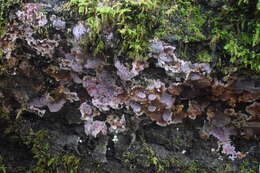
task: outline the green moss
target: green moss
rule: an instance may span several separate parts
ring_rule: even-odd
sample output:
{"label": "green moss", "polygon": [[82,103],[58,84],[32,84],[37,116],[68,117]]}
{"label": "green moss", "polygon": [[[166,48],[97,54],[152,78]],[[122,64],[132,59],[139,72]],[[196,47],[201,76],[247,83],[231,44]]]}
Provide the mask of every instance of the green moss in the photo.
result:
{"label": "green moss", "polygon": [[240,173],[255,173],[259,171],[260,167],[260,163],[258,161],[247,160],[243,161],[240,165]]}
{"label": "green moss", "polygon": [[[206,173],[210,172],[215,173],[233,173],[237,172],[234,166],[234,162],[230,160],[218,161],[218,164],[214,166],[212,165],[207,165],[199,160],[193,160],[186,157],[181,154],[176,153],[173,155],[169,155],[163,158],[156,155],[156,151],[149,145],[143,140],[141,146],[137,145],[132,149],[125,152],[124,157],[124,165],[128,167],[131,172],[141,172],[147,168],[155,172],[166,172],[169,170],[175,170],[172,172],[181,173]],[[239,173],[254,173],[258,171],[259,167],[259,161],[255,161],[251,159],[247,159],[243,161],[237,159]]]}
{"label": "green moss", "polygon": [[222,55],[222,59],[228,61],[233,64],[239,66],[247,67],[253,70],[260,71],[260,54],[259,50],[260,44],[260,24],[259,17],[260,11],[258,8],[259,1],[255,0],[251,1],[241,0],[229,1],[231,2],[226,1],[224,6],[220,9],[219,13],[215,13],[210,22],[213,27],[212,32],[213,36],[212,39],[219,43],[218,46],[220,46],[225,54]]}
{"label": "green moss", "polygon": [[[8,13],[10,9],[10,7],[11,7],[22,2],[24,0],[0,0],[0,5],[1,3],[0,10],[0,28],[1,28],[6,25],[8,14]],[[0,29],[0,37],[2,32],[1,30],[3,29]]]}
{"label": "green moss", "polygon": [[0,155],[0,172],[3,173],[7,173],[7,167],[5,166],[3,157]]}
{"label": "green moss", "polygon": [[176,37],[176,39],[180,40],[185,43],[187,43],[193,41],[198,41],[205,40],[206,38],[203,29],[203,27],[206,21],[207,16],[203,13],[202,8],[200,4],[193,0],[185,0],[181,1],[172,1],[170,4],[170,9],[168,3],[164,4],[164,7],[169,20],[164,24],[166,25],[170,25],[170,27],[164,26],[163,25],[162,29],[166,28],[169,29],[168,34],[167,32],[168,36],[170,34]]}
{"label": "green moss", "polygon": [[237,173],[235,172],[244,173],[254,173],[258,172],[260,167],[259,168],[259,164],[260,162],[255,160],[249,159],[248,159],[241,161],[240,159],[238,162],[238,170],[240,171],[235,171],[237,170],[233,167],[231,161],[230,163],[226,163],[222,165],[221,165],[213,172],[218,173]]}
{"label": "green moss", "polygon": [[166,169],[170,167],[171,165],[169,160],[160,158],[157,156],[156,155],[152,148],[146,143],[143,143],[142,147],[136,153],[134,152],[128,152],[130,151],[125,152],[124,157],[124,162],[129,169],[133,171],[134,170],[139,166],[152,169],[156,171],[157,172],[162,172]]}
{"label": "green moss", "polygon": [[207,171],[202,168],[196,161],[192,161],[190,162],[186,165],[186,166],[183,171],[183,173],[207,173]]}
{"label": "green moss", "polygon": [[7,113],[3,110],[2,109],[0,106],[0,119],[7,120],[11,119],[10,118],[8,113]]}
{"label": "green moss", "polygon": [[3,57],[3,51],[4,50],[0,49],[0,61]]}
{"label": "green moss", "polygon": [[[12,7],[22,2],[24,0],[0,0],[0,31],[0,39],[5,35],[6,31],[6,27],[8,20],[9,13],[11,8]],[[0,69],[0,74],[8,69],[7,65],[2,65],[0,64]],[[1,63],[1,61],[3,57],[3,51],[1,47],[0,50],[0,63]]]}
{"label": "green moss", "polygon": [[197,57],[198,60],[204,62],[211,62],[212,60],[212,56],[209,55],[208,51],[205,50],[201,52],[200,51]]}
{"label": "green moss", "polygon": [[175,170],[175,172],[190,173],[207,173],[209,169],[208,168],[204,166],[199,164],[200,163],[195,160],[183,160],[184,156],[179,156],[176,152],[176,155],[170,155],[163,157],[164,158],[158,156],[151,146],[146,143],[147,142],[142,142],[142,146],[139,148],[138,146],[134,151],[130,150],[126,152],[125,151],[124,160],[124,164],[133,172],[137,172],[142,168],[147,168],[151,169],[155,172],[164,172],[167,170]]}
{"label": "green moss", "polygon": [[[220,2],[221,5],[214,8],[210,8],[204,3],[194,0],[173,1],[169,0],[141,0],[137,1],[133,0],[115,1],[116,2],[109,1],[93,0],[70,0],[71,5],[77,7],[78,11],[85,20],[87,25],[92,30],[80,41],[88,50],[94,54],[104,55],[108,53],[114,57],[118,56],[135,59],[146,58],[149,44],[148,39],[159,38],[178,42],[179,54],[181,58],[192,60],[197,59],[200,61],[211,62],[212,58],[206,51],[210,50],[219,57],[217,63],[222,67],[236,66],[240,68],[245,67],[256,71],[260,71],[260,55],[259,50],[260,36],[259,9],[260,3],[256,0],[251,1],[243,0],[226,1]],[[201,42],[205,45],[204,50],[200,49],[196,52],[197,46],[190,48],[190,43],[198,43]],[[106,40],[106,36],[109,32],[113,33],[115,38],[109,42]],[[197,57],[193,54],[199,54]]]}
{"label": "green moss", "polygon": [[84,173],[99,173],[88,168],[86,168],[85,170],[84,168]]}
{"label": "green moss", "polygon": [[44,173],[69,172],[67,173],[77,173],[79,168],[80,163],[80,159],[73,155],[74,154],[60,153],[54,153],[50,151],[49,146],[48,139],[48,135],[47,131],[42,130],[32,134],[26,141],[26,144],[32,146],[31,150],[34,155],[34,158],[36,162],[31,171],[31,172]]}
{"label": "green moss", "polygon": [[101,1],[97,0],[93,1],[87,0],[71,0],[71,4],[77,5],[80,13],[85,16],[87,26],[92,30],[81,41],[82,45],[88,48],[94,55],[101,54],[108,49],[112,48],[106,40],[105,35],[110,33],[104,33],[106,32],[113,31],[114,36],[118,37],[119,43],[110,43],[115,45],[112,50],[116,55],[114,56],[128,56],[135,59],[141,59],[145,58],[148,45],[148,40],[151,36],[152,33],[155,28],[155,24],[159,22],[154,15],[157,5],[157,1],[153,0],[149,1],[142,1],[138,2],[129,0],[120,2],[112,3],[107,3],[103,2],[101,6]]}
{"label": "green moss", "polygon": [[[70,3],[78,8],[78,12],[86,19],[86,24],[91,30],[81,41],[82,45],[88,48],[94,55],[105,53],[108,49],[113,52],[114,56],[126,56],[135,59],[143,59],[147,57],[148,46],[149,44],[149,39],[157,38],[165,38],[170,35],[174,34],[185,42],[206,39],[201,28],[205,22],[205,16],[202,14],[200,6],[192,6],[196,2],[191,2],[187,0],[179,2],[152,0],[145,1],[145,0],[136,1],[132,0],[119,1],[115,2],[106,2],[99,0],[71,0]],[[107,32],[113,32],[114,36],[117,37],[117,41],[110,43],[107,42],[106,37]],[[115,44],[111,48],[109,44]]]}
{"label": "green moss", "polygon": [[229,163],[225,163],[227,164],[224,164],[218,167],[215,171],[215,173],[234,173],[235,171],[234,167]]}
{"label": "green moss", "polygon": [[15,66],[9,62],[8,62],[5,60],[0,58],[0,75],[7,72],[9,70],[13,68]]}

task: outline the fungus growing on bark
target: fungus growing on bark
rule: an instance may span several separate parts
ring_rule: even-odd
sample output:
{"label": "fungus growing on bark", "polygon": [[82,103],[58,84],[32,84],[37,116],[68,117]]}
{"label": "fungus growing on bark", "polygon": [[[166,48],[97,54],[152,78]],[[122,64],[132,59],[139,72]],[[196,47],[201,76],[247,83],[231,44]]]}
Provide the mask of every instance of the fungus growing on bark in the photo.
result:
{"label": "fungus growing on bark", "polygon": [[34,111],[40,115],[38,116],[43,116],[43,115],[45,112],[45,110],[41,110],[40,108],[44,108],[42,107],[46,106],[48,107],[50,112],[58,112],[63,106],[66,102],[66,100],[64,98],[58,99],[55,100],[50,94],[46,94],[46,95],[39,98],[36,98],[31,101],[28,105],[29,105],[28,109]]}
{"label": "fungus growing on bark", "polygon": [[107,133],[107,127],[104,121],[100,121],[96,120],[98,121],[86,121],[84,126],[85,132],[86,135],[95,137],[96,138],[98,134],[101,134],[106,135]]}
{"label": "fungus growing on bark", "polygon": [[63,106],[67,101],[67,100],[71,102],[78,101],[79,101],[79,99],[76,92],[70,92],[68,89],[61,86],[58,89],[51,91],[43,96],[38,98],[34,98],[33,100],[28,103],[28,109],[34,111],[40,115],[42,117],[45,112],[46,111],[39,109],[45,106],[47,106],[48,107],[50,112],[58,112]]}
{"label": "fungus growing on bark", "polygon": [[98,57],[88,57],[86,60],[85,65],[84,63],[84,68],[89,69],[95,69],[102,68],[102,67],[104,64],[104,60]]}
{"label": "fungus growing on bark", "polygon": [[73,27],[72,32],[76,40],[79,40],[82,36],[84,34],[87,32],[88,32],[88,30],[85,26],[83,21],[79,21],[78,24]]}
{"label": "fungus growing on bark", "polygon": [[110,107],[114,109],[119,109],[124,103],[125,102],[124,91],[121,87],[117,86],[114,80],[107,71],[101,71],[97,76],[97,78],[88,76],[83,77],[83,86],[87,91],[92,98],[92,104],[101,110],[102,110],[106,111],[110,109]]}
{"label": "fungus growing on bark", "polygon": [[3,49],[3,53],[4,53],[6,59],[10,59],[13,51],[16,47],[16,40],[18,39],[25,40],[27,44],[31,47],[36,50],[39,55],[52,57],[54,50],[58,45],[58,41],[56,40],[51,40],[46,38],[42,39],[36,39],[33,34],[37,32],[37,28],[41,27],[47,24],[48,21],[46,15],[42,12],[39,10],[47,6],[45,4],[35,3],[26,3],[22,4],[22,8],[23,9],[16,12],[16,16],[18,17],[19,21],[13,23],[7,30],[7,32],[1,40],[0,44]]}
{"label": "fungus growing on bark", "polygon": [[50,18],[50,19],[52,22],[53,27],[57,30],[61,30],[65,29],[66,25],[66,22],[59,17],[58,17],[54,15],[53,14]]}
{"label": "fungus growing on bark", "polygon": [[185,61],[177,58],[174,52],[176,48],[174,46],[168,45],[164,42],[160,40],[156,39],[150,41],[151,45],[150,46],[150,53],[153,58],[157,59],[157,66],[163,68],[169,76],[176,77],[181,77],[186,80],[190,73],[193,72],[198,72],[204,74],[209,74],[211,71],[210,65],[207,63],[195,63],[193,64],[189,61]]}
{"label": "fungus growing on bark", "polygon": [[219,150],[222,146],[222,153],[228,155],[228,157],[232,160],[233,160],[242,156],[244,155],[240,152],[235,151],[235,147],[231,144],[231,141],[230,136],[232,135],[236,135],[236,132],[231,128],[221,127],[223,128],[212,128],[209,132],[209,134],[217,138],[220,141],[218,142]]}
{"label": "fungus growing on bark", "polygon": [[166,107],[164,108],[169,109],[173,106],[175,100],[172,96],[172,95],[169,94],[165,92],[165,93],[162,94],[160,98],[160,102],[166,105]]}
{"label": "fungus growing on bark", "polygon": [[[244,130],[243,133],[252,137],[259,132],[259,105],[260,91],[258,78],[247,79],[221,80],[208,75],[212,71],[209,63],[194,63],[180,59],[175,52],[175,47],[157,39],[151,40],[149,55],[154,58],[146,61],[135,60],[131,63],[114,58],[114,52],[118,50],[115,46],[121,37],[113,32],[114,26],[106,25],[110,28],[103,28],[102,35],[105,44],[104,54],[97,54],[101,57],[93,56],[79,43],[84,34],[88,34],[89,29],[82,20],[72,27],[72,34],[69,35],[65,33],[66,22],[60,17],[52,15],[50,19],[53,31],[47,34],[47,38],[41,38],[46,35],[39,33],[48,22],[47,17],[41,9],[46,5],[29,3],[22,5],[22,9],[17,12],[9,26],[6,33],[1,39],[1,44],[4,60],[13,65],[12,72],[6,71],[16,77],[10,79],[10,84],[6,85],[6,80],[1,78],[0,87],[0,98],[5,101],[0,101],[1,105],[10,112],[14,111],[10,103],[16,102],[21,105],[26,105],[30,111],[37,112],[41,117],[47,111],[43,108],[48,108],[50,112],[56,112],[62,109],[65,103],[79,101],[78,92],[85,102],[80,105],[81,119],[85,121],[85,133],[95,137],[99,134],[107,134],[107,128],[106,123],[110,125],[109,132],[116,133],[126,131],[125,115],[115,115],[116,109],[123,109],[119,112],[125,111],[124,106],[132,110],[134,116],[144,114],[157,124],[163,126],[173,123],[180,123],[186,117],[194,119],[203,114],[207,114],[207,118],[209,125],[202,135],[206,138],[212,135],[218,139],[223,153],[228,155],[232,158],[239,157],[240,153],[236,151],[230,140],[232,125]],[[21,86],[17,81],[23,78],[33,80],[37,78],[40,82],[29,87],[28,84]],[[162,71],[169,75],[162,81],[153,79],[161,77]],[[33,89],[38,92],[29,93],[20,90],[25,87]],[[95,121],[93,117],[98,116],[102,111],[102,116],[98,117],[104,121]],[[155,75],[149,74],[150,70],[160,71]],[[44,77],[39,78],[35,73],[43,73]],[[66,87],[75,89],[78,93],[69,91]],[[39,93],[46,93],[38,98],[33,98]],[[56,57],[55,48],[59,46],[59,50]],[[143,117],[132,116],[141,121]],[[152,69],[143,70],[148,67],[149,62]],[[125,54],[120,52],[118,58]],[[21,47],[19,42],[26,43]],[[153,63],[156,63],[158,68],[154,67]],[[33,55],[27,57],[31,51]],[[110,53],[109,48],[114,48]],[[18,54],[26,52],[22,56]],[[142,70],[142,75],[138,76]],[[42,69],[42,61],[44,70]]]}
{"label": "fungus growing on bark", "polygon": [[79,110],[80,108],[81,116],[82,114],[81,119],[84,120],[88,120],[92,118],[93,111],[91,106],[85,102],[81,104]]}
{"label": "fungus growing on bark", "polygon": [[16,13],[16,16],[17,14],[19,20],[25,24],[29,26],[36,27],[41,27],[47,24],[48,22],[46,15],[40,10],[44,8],[44,7],[48,7],[48,5],[41,3],[26,3],[22,4],[22,10],[18,10]]}
{"label": "fungus growing on bark", "polygon": [[79,73],[77,72],[82,72],[83,68],[83,63],[82,63],[84,56],[83,58],[82,50],[80,48],[76,47],[74,47],[71,51],[71,53],[65,54],[65,58],[61,59],[60,61],[61,61],[59,65],[60,65],[60,68],[64,70],[73,71]]}
{"label": "fungus growing on bark", "polygon": [[136,86],[131,89],[129,99],[131,100],[130,105],[134,112],[138,114],[139,115],[143,113],[144,113],[159,125],[164,126],[168,124],[175,123],[175,121],[173,121],[174,117],[171,109],[172,109],[175,102],[175,98],[171,94],[167,92],[167,87],[166,89],[165,84],[158,80],[152,80],[146,87],[146,88],[140,86]]}
{"label": "fungus growing on bark", "polygon": [[87,103],[85,102],[81,104],[79,108],[79,109],[81,113],[81,120],[92,121],[93,121],[93,118],[100,115],[100,113],[99,112],[95,110],[96,109]]}
{"label": "fungus growing on bark", "polygon": [[69,71],[63,70],[58,67],[58,66],[51,65],[46,69],[45,70],[46,74],[47,73],[57,81],[67,81],[71,80],[71,76]]}
{"label": "fungus growing on bark", "polygon": [[142,106],[138,103],[134,102],[132,102],[131,101],[130,106],[135,114],[138,115],[139,115],[143,114],[142,110]]}
{"label": "fungus growing on bark", "polygon": [[122,63],[118,60],[116,60],[114,64],[114,65],[117,69],[117,74],[120,78],[121,80],[128,81],[132,79],[134,77],[140,74],[138,73],[148,67],[148,63],[146,62],[140,61],[136,61],[138,60],[133,61],[132,65],[132,69],[130,70]]}

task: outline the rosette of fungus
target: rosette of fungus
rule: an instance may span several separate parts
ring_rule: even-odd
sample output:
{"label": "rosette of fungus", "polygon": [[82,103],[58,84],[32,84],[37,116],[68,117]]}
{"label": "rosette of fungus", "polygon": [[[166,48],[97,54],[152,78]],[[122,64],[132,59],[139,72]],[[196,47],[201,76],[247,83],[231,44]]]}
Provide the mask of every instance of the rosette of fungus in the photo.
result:
{"label": "rosette of fungus", "polygon": [[175,102],[175,98],[169,93],[167,91],[165,87],[164,83],[158,80],[153,80],[146,88],[139,86],[135,86],[130,92],[130,98],[131,102],[130,105],[134,112],[138,114],[144,113],[159,125],[164,126],[171,123],[174,123],[173,119],[173,114],[172,109]]}
{"label": "rosette of fungus", "polygon": [[174,77],[181,77],[185,79],[186,80],[188,76],[191,72],[197,72],[201,73],[206,74],[210,73],[211,71],[210,65],[207,63],[197,63],[193,64],[189,61],[185,61],[177,58],[174,52],[176,48],[173,46],[169,45],[162,41],[158,39],[155,39],[150,41],[150,52],[151,56],[157,59],[157,66],[161,67],[162,68],[166,70],[167,75]]}
{"label": "rosette of fungus", "polygon": [[41,110],[42,107],[46,106],[48,107],[50,112],[58,112],[63,106],[67,101],[67,100],[71,102],[78,101],[79,101],[79,99],[76,92],[71,92],[66,88],[65,88],[62,86],[61,86],[55,90],[53,90],[43,96],[42,97],[33,99],[32,101],[28,103],[28,109],[34,112],[37,112],[42,117],[45,112],[45,110]]}
{"label": "rosette of fungus", "polygon": [[92,102],[94,106],[95,106],[102,111],[106,111],[110,109],[110,107],[114,109],[119,109],[125,102],[126,98],[124,94],[124,90],[120,87],[116,85],[115,80],[115,79],[111,77],[107,71],[102,71],[104,72],[99,73],[97,77],[85,76],[82,83],[84,88],[86,88],[87,91],[92,98]]}
{"label": "rosette of fungus", "polygon": [[79,21],[77,25],[74,26],[72,30],[73,36],[74,36],[76,40],[80,40],[81,37],[87,32],[88,32],[89,29],[84,25],[84,21]]}
{"label": "rosette of fungus", "polygon": [[62,30],[66,28],[66,22],[60,17],[55,16],[57,15],[52,15],[50,18],[50,19],[52,22],[53,27],[57,30]]}
{"label": "rosette of fungus", "polygon": [[95,120],[97,121],[86,121],[84,126],[85,134],[89,136],[90,135],[96,138],[99,133],[100,135],[100,133],[104,135],[108,134],[107,133],[107,127],[105,123],[106,122]]}
{"label": "rosette of fungus", "polygon": [[132,65],[132,69],[130,70],[122,63],[118,60],[116,60],[114,65],[117,69],[117,74],[120,78],[121,80],[128,81],[132,79],[134,77],[140,74],[138,73],[140,72],[146,68],[148,67],[148,63],[143,61],[139,61],[137,60],[133,61]]}
{"label": "rosette of fungus", "polygon": [[16,14],[18,17],[18,19],[29,26],[36,27],[41,27],[47,24],[48,23],[47,16],[40,10],[44,8],[44,7],[48,7],[48,5],[41,3],[23,3],[22,6],[22,10],[17,11]]}
{"label": "rosette of fungus", "polygon": [[99,115],[101,114],[96,110],[94,110],[96,109],[87,103],[85,102],[81,104],[79,108],[79,109],[81,113],[81,120],[92,121],[94,117],[98,116]]}

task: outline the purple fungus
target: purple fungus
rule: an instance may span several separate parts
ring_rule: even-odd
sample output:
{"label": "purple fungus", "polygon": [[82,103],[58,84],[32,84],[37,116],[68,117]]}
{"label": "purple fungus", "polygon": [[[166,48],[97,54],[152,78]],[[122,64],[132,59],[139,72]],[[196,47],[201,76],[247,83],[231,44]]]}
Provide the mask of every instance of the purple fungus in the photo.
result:
{"label": "purple fungus", "polygon": [[140,104],[136,103],[131,103],[130,105],[134,112],[136,113],[141,112],[141,108]]}
{"label": "purple fungus", "polygon": [[87,59],[85,65],[84,63],[84,68],[89,69],[95,69],[102,65],[103,64],[103,60],[97,57],[93,58],[89,58]]}
{"label": "purple fungus", "polygon": [[236,152],[235,149],[235,147],[230,144],[232,143],[224,143],[222,146],[222,153],[228,155],[231,160],[235,160],[233,159],[237,158],[240,153],[241,152]]}
{"label": "purple fungus", "polygon": [[79,101],[80,100],[76,92],[71,92],[67,89],[66,88],[63,92],[65,95],[66,99],[70,101],[70,102]]}
{"label": "purple fungus", "polygon": [[117,69],[117,74],[120,78],[120,79],[125,81],[129,80],[134,77],[134,74],[130,72],[128,68],[118,60],[117,60],[114,65],[115,65],[115,66]]}
{"label": "purple fungus", "polygon": [[149,100],[152,101],[156,99],[158,97],[154,94],[149,94],[148,97]]}
{"label": "purple fungus", "polygon": [[163,43],[163,42],[157,39],[152,40],[149,42],[151,42],[150,49],[152,53],[160,54],[160,53],[164,51],[163,48],[164,50]]}
{"label": "purple fungus", "polygon": [[66,100],[64,99],[63,99],[53,102],[48,103],[47,105],[51,113],[52,112],[58,112],[63,106],[66,102]]}
{"label": "purple fungus", "polygon": [[77,25],[73,27],[73,32],[72,30],[74,37],[77,39],[75,40],[79,40],[83,34],[85,34],[87,31],[86,27],[85,27],[83,22],[81,20]]}
{"label": "purple fungus", "polygon": [[167,93],[163,93],[160,99],[160,102],[164,104],[165,104],[167,109],[171,108],[175,100],[172,96],[173,95],[171,95]]}
{"label": "purple fungus", "polygon": [[156,110],[156,106],[153,106],[149,105],[148,108],[147,108],[149,112],[155,112]]}
{"label": "purple fungus", "polygon": [[22,11],[17,11],[16,14],[18,16],[19,20],[23,22],[23,23],[33,27],[41,27],[47,24],[48,22],[46,15],[42,12],[40,11],[43,7],[47,7],[47,5],[46,4],[38,3],[24,3],[22,9]]}
{"label": "purple fungus", "polygon": [[85,102],[81,104],[79,110],[80,108],[80,111],[82,115],[83,116],[87,115],[91,115],[92,113],[92,109],[90,105]]}
{"label": "purple fungus", "polygon": [[93,117],[97,115],[99,115],[94,112],[93,111],[92,106],[88,104],[85,102],[81,104],[79,108],[79,109],[81,113],[81,118],[82,120],[86,120],[88,121],[93,120]]}
{"label": "purple fungus", "polygon": [[170,56],[165,55],[167,54],[162,54],[162,56],[161,54],[159,58],[161,58],[159,59],[167,63],[174,61],[172,60],[174,59]]}
{"label": "purple fungus", "polygon": [[75,82],[77,84],[81,84],[82,83],[82,79],[80,79],[80,77],[76,74],[78,73],[72,72],[71,71],[70,75],[74,83]]}
{"label": "purple fungus", "polygon": [[171,121],[172,119],[172,112],[167,112],[169,111],[165,112],[164,112],[162,116],[163,120],[167,122]]}
{"label": "purple fungus", "polygon": [[147,86],[147,90],[154,90],[155,89],[159,91],[162,87],[162,90],[165,86],[166,85],[159,80],[154,80],[150,83],[151,84]]}
{"label": "purple fungus", "polygon": [[142,99],[145,99],[146,98],[146,94],[143,92],[139,91],[137,94],[137,98],[138,97]]}
{"label": "purple fungus", "polygon": [[94,137],[97,137],[98,134],[101,133],[104,135],[108,134],[107,133],[107,127],[105,123],[106,122],[100,121],[86,121],[84,126],[85,132],[85,134],[89,136],[90,135]]}
{"label": "purple fungus", "polygon": [[238,157],[239,154],[241,154],[240,152],[236,152],[235,149],[235,147],[231,145],[231,141],[230,137],[231,135],[235,135],[236,133],[233,128],[222,127],[220,128],[214,127],[216,128],[212,128],[209,132],[209,134],[214,136],[215,137],[219,140],[219,146],[222,146],[222,153],[228,155],[231,160],[233,160]]}
{"label": "purple fungus", "polygon": [[50,18],[50,19],[52,22],[53,27],[57,30],[61,30],[65,29],[66,25],[66,22],[62,20],[60,20],[62,19],[54,15],[53,14]]}

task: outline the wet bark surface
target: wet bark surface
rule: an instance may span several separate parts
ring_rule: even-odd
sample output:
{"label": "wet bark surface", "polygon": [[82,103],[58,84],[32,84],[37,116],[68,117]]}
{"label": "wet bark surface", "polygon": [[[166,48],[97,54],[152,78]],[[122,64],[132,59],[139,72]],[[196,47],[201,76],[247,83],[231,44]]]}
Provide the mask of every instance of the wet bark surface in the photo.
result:
{"label": "wet bark surface", "polygon": [[213,64],[187,61],[183,60],[175,52],[178,47],[173,44],[154,38],[150,43],[149,60],[125,60],[121,58],[107,58],[91,56],[79,42],[81,37],[88,33],[88,27],[70,12],[66,11],[60,11],[55,8],[64,5],[64,1],[45,1],[25,3],[13,10],[6,33],[1,39],[1,46],[4,53],[0,68],[0,172],[16,173],[27,172],[72,172],[87,173],[102,172],[125,173],[136,172],[140,173],[171,172],[257,172],[259,168],[260,156],[260,141],[259,137],[260,129],[260,79],[258,74],[250,75],[235,74],[228,78],[218,76],[211,65]]}

